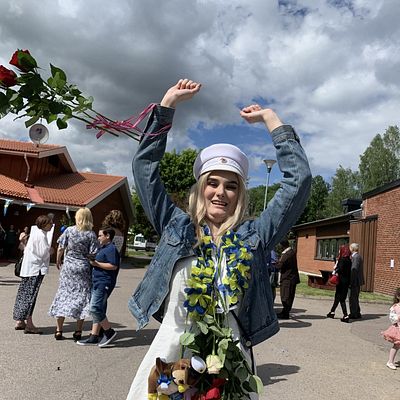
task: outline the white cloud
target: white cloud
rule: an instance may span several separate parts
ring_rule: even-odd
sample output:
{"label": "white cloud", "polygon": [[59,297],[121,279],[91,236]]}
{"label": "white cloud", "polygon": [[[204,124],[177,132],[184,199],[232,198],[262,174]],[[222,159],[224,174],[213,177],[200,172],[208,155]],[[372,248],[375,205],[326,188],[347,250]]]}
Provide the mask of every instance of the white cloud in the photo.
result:
{"label": "white cloud", "polygon": [[[311,162],[313,174],[333,175],[339,164],[356,169],[361,155],[375,134],[384,131],[389,124],[398,124],[400,46],[398,42],[400,3],[396,0],[379,1],[373,0],[341,1],[281,0],[277,2],[261,0],[242,1],[176,0],[165,2],[150,0],[145,2],[122,0],[106,3],[93,0],[41,1],[41,5],[21,0],[0,0],[0,63],[6,65],[15,48],[28,48],[45,69],[50,62],[66,70],[70,82],[76,83],[86,94],[94,96],[96,110],[116,119],[124,119],[137,114],[150,102],[159,102],[163,92],[180,77],[190,77],[203,82],[203,89],[195,99],[177,110],[168,148],[205,147],[196,139],[207,137],[210,144],[220,140],[221,125],[239,124],[243,130],[243,135],[229,137],[233,143],[246,144],[251,161],[252,183],[265,181],[265,169],[261,162],[272,151],[271,142],[259,135],[256,129],[248,130],[239,117],[238,106],[263,99],[271,103],[286,122],[295,124]],[[133,141],[103,137],[100,141],[80,123],[73,123],[67,131],[58,132],[51,125],[49,143],[66,144],[78,168],[124,175],[131,179],[131,159],[137,145]],[[0,136],[10,138],[28,137],[22,121],[6,118],[0,121]],[[207,135],[187,135],[188,128],[198,128],[199,122],[207,131]]]}

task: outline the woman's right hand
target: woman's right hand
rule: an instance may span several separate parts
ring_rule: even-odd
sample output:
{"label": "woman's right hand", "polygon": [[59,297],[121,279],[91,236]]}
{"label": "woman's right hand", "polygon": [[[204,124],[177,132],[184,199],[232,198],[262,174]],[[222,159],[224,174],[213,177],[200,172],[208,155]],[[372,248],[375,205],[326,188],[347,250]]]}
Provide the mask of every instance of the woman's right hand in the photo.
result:
{"label": "woman's right hand", "polygon": [[168,89],[160,103],[161,106],[172,108],[175,108],[177,103],[187,100],[191,99],[201,88],[201,84],[188,79],[180,79],[175,85]]}

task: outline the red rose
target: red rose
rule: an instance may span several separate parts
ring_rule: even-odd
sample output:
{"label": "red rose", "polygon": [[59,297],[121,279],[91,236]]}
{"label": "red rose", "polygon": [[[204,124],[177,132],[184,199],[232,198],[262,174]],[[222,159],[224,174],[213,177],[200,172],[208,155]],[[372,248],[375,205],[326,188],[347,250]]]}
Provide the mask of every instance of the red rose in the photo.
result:
{"label": "red rose", "polygon": [[207,400],[220,400],[221,398],[220,390],[218,387],[214,387],[207,391],[205,398]]}
{"label": "red rose", "polygon": [[11,60],[10,60],[9,64],[14,66],[16,67],[23,72],[28,72],[37,67],[37,65],[35,59],[31,56],[29,51],[27,50],[16,50],[12,56]]}
{"label": "red rose", "polygon": [[9,87],[14,86],[17,82],[16,80],[17,76],[13,71],[6,68],[2,65],[0,65],[0,85],[7,87]]}

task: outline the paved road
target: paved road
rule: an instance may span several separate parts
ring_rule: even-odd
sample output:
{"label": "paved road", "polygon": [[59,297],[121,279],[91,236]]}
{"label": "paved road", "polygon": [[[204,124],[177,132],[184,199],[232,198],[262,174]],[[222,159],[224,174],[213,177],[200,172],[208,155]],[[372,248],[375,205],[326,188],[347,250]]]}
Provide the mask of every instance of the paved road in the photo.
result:
{"label": "paved road", "polygon": [[[13,329],[12,310],[19,279],[14,277],[12,265],[0,265],[0,399],[51,400],[102,400],[125,399],[137,367],[156,333],[158,325],[154,320],[142,332],[136,332],[134,322],[127,308],[127,300],[143,275],[144,270],[125,266],[119,276],[119,283],[110,300],[109,316],[118,332],[118,340],[109,348],[87,347],[78,346],[72,341],[73,321],[67,322],[65,328],[66,341],[54,341],[54,320],[47,316],[47,311],[55,293],[58,282],[58,273],[53,266],[42,284],[34,316],[35,323],[45,332],[42,336],[26,335]],[[260,400],[276,400],[289,399],[296,400],[343,399],[394,400],[399,392],[400,370],[392,371],[385,366],[390,345],[380,337],[379,332],[388,326],[388,304],[362,304],[363,320],[347,324],[341,323],[339,319],[326,319],[325,315],[330,307],[330,300],[296,298],[292,319],[281,323],[281,331],[268,341],[256,347],[255,352],[258,363],[258,373],[266,388]],[[84,328],[90,329],[89,321]]]}

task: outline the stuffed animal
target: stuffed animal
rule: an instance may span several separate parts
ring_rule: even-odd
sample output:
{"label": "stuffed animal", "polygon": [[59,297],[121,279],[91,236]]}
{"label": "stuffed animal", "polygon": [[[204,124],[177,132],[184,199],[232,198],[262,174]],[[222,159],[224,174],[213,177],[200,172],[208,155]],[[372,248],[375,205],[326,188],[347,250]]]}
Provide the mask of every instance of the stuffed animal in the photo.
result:
{"label": "stuffed animal", "polygon": [[179,400],[184,398],[183,393],[187,391],[190,388],[196,385],[200,378],[201,374],[205,372],[206,368],[205,362],[199,356],[195,356],[190,359],[180,359],[179,361],[167,363],[158,357],[155,364],[150,373],[148,379],[148,400],[166,400],[171,399]]}

